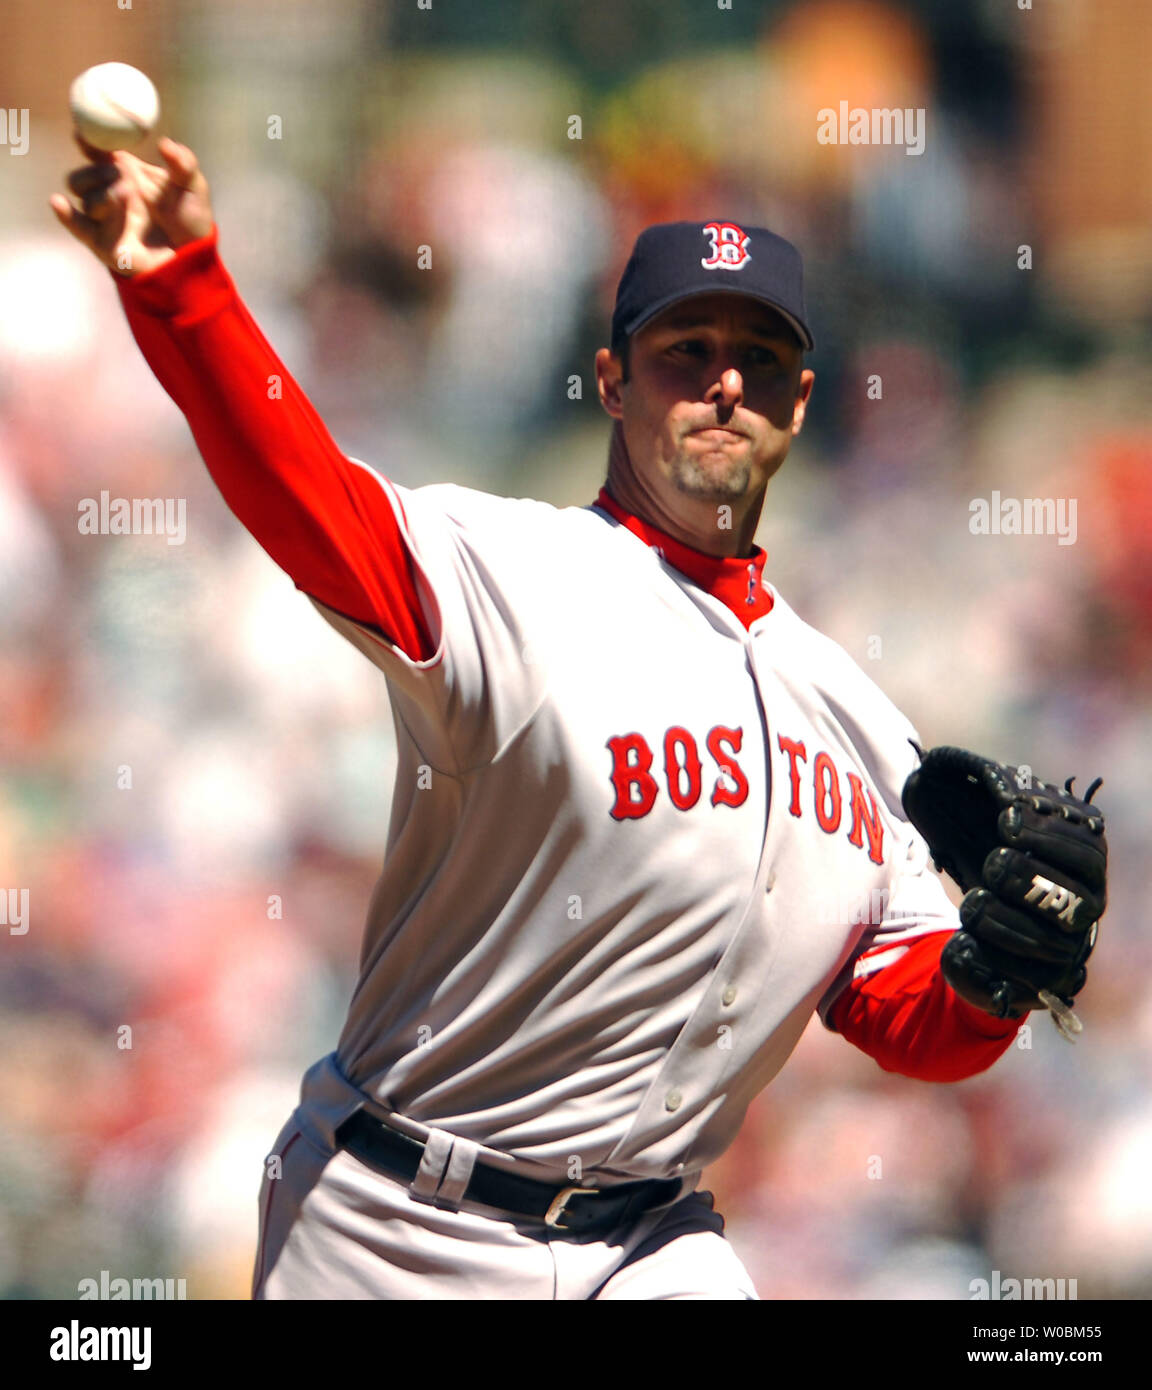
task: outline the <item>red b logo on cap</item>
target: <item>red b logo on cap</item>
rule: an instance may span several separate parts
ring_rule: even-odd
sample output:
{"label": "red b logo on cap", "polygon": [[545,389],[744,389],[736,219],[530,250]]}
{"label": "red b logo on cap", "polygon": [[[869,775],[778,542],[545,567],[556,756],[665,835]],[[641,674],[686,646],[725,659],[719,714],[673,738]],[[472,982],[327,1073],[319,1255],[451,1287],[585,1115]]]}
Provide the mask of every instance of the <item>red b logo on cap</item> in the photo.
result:
{"label": "red b logo on cap", "polygon": [[709,269],[739,270],[751,259],[747,247],[749,237],[736,224],[713,222],[702,227],[702,232],[711,238],[711,255],[701,261],[703,267]]}

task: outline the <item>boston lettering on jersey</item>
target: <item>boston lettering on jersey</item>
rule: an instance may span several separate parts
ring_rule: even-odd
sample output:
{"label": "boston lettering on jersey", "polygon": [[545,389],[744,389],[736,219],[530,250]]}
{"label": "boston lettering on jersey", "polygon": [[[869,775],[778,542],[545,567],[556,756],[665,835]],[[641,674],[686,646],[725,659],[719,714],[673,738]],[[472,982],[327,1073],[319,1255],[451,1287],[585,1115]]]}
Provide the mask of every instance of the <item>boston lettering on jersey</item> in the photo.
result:
{"label": "boston lettering on jersey", "polygon": [[[848,841],[863,849],[866,834],[870,861],[883,865],[883,825],[874,795],[855,772],[846,773],[847,792],[843,793],[841,774],[831,755],[823,750],[815,752],[808,771],[809,755],[804,741],[778,735],[779,750],[786,756],[790,788],[789,813],[798,818],[804,815],[801,787],[803,766],[812,790],[812,811],[819,829],[830,835],[840,830],[847,798],[851,819]],[[611,781],[616,795],[610,813],[617,820],[642,818],[653,809],[661,786],[652,769],[656,754],[642,734],[634,732],[609,738],[606,745],[613,757]],[[682,726],[670,726],[662,737],[664,783],[673,806],[686,811],[697,805],[703,790],[703,763],[696,738]],[[743,729],[717,725],[708,731],[704,745],[716,768],[709,799],[711,805],[740,806],[746,800],[750,784],[735,757],[742,749]]]}
{"label": "boston lettering on jersey", "polygon": [[[659,784],[651,772],[655,754],[639,732],[608,738],[607,745],[613,756],[612,782],[617,796],[610,813],[617,820],[642,818],[651,811],[659,791]],[[695,737],[683,727],[671,726],[663,736],[664,771],[669,797],[679,810],[690,810],[701,797],[703,766]],[[733,757],[742,747],[743,730],[717,725],[707,732],[705,746],[716,765],[717,776],[710,794],[711,805],[739,806],[746,800],[749,788],[747,779]],[[724,750],[725,743],[732,749],[731,755]]]}
{"label": "boston lettering on jersey", "polygon": [[[843,809],[840,772],[830,754],[819,750],[812,759],[811,774],[814,812],[818,826],[827,833],[834,835],[841,825]],[[867,832],[870,861],[883,864],[883,826],[872,790],[864,788],[861,777],[850,771],[846,775],[852,818],[848,838],[853,845],[863,848],[863,834]],[[779,735],[778,740],[779,749],[787,755],[791,795],[789,812],[797,818],[803,815],[801,796],[801,764],[808,764],[808,752],[804,742]]]}

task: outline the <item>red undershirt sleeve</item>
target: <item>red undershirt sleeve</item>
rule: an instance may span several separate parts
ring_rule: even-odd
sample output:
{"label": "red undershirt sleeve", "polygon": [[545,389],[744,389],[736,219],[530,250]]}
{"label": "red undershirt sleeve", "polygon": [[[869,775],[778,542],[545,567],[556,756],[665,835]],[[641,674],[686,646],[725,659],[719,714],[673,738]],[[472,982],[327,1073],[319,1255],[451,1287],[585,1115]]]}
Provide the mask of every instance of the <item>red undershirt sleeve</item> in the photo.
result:
{"label": "red undershirt sleeve", "polygon": [[939,963],[940,952],[952,932],[939,932],[917,938],[898,959],[878,970],[850,981],[829,1011],[828,1021],[836,1031],[873,1058],[885,1070],[922,1080],[941,1082],[959,1081],[987,1069],[1009,1048],[1021,1025],[1021,1020],[1000,1020],[963,1001],[944,980]]}
{"label": "red undershirt sleeve", "polygon": [[436,649],[414,580],[411,561],[382,479],[371,468],[345,457],[248,312],[218,254],[216,227],[208,236],[184,246],[162,267],[131,277],[113,276],[132,333],[158,380],[184,414],[209,471],[230,509],[298,588],[337,613],[379,633],[414,661],[429,660]]}

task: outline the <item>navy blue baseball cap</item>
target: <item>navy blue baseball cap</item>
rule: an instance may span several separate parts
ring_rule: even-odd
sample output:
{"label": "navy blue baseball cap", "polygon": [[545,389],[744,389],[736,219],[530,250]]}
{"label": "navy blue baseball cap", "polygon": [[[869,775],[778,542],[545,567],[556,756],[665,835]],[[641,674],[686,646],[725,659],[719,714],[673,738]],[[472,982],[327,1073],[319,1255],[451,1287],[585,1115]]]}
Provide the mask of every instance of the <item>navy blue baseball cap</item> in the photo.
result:
{"label": "navy blue baseball cap", "polygon": [[769,305],[786,319],[807,351],[814,347],[804,304],[802,256],[794,245],[767,229],[741,226],[729,221],[663,223],[649,227],[639,235],[618,287],[611,328],[613,352],[619,350],[626,338],[671,304],[690,297],[717,291],[745,295]]}

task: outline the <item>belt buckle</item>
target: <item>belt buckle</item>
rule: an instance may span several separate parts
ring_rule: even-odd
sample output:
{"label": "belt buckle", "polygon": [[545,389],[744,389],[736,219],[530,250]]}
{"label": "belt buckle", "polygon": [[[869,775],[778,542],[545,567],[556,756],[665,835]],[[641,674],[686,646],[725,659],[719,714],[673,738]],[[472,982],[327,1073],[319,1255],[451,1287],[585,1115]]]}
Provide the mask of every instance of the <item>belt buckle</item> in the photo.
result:
{"label": "belt buckle", "polygon": [[544,1218],[545,1224],[553,1228],[561,1230],[570,1229],[561,1223],[561,1218],[564,1214],[567,1203],[574,1195],[602,1195],[598,1189],[584,1189],[573,1185],[562,1189],[551,1202]]}

